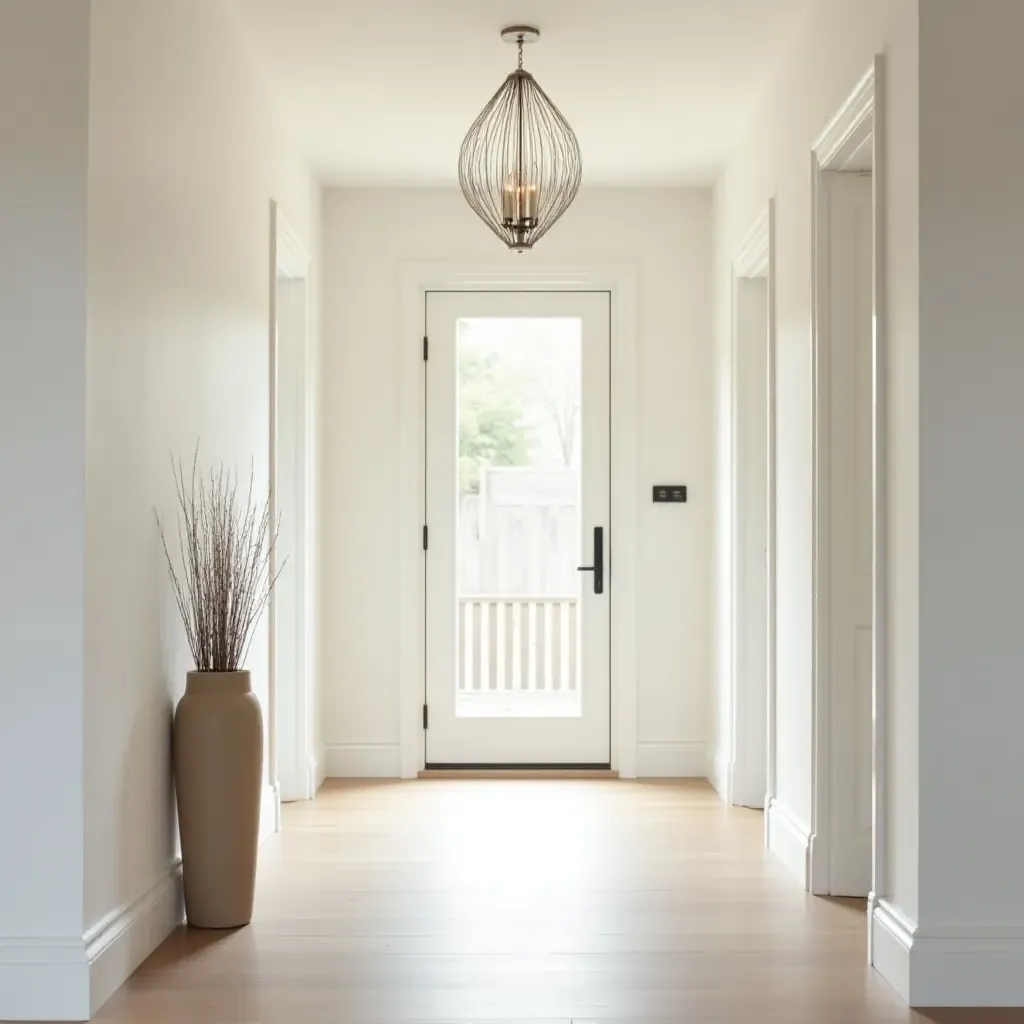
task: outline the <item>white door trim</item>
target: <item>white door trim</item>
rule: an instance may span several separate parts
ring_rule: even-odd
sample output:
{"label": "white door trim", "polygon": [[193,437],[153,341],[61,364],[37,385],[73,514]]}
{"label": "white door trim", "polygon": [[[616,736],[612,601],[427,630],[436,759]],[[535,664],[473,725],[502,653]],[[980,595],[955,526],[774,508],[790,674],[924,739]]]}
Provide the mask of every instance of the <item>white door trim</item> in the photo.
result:
{"label": "white door trim", "polygon": [[812,292],[813,472],[812,613],[813,674],[812,693],[812,807],[809,888],[814,893],[830,892],[831,755],[832,709],[829,666],[830,577],[827,553],[831,518],[827,424],[830,418],[829,391],[829,313],[824,283],[830,242],[822,176],[825,171],[842,169],[871,133],[873,137],[874,272],[873,402],[873,504],[872,697],[873,719],[872,752],[872,887],[868,902],[869,919],[880,896],[886,893],[884,852],[886,696],[886,615],[887,607],[886,552],[886,406],[885,383],[886,349],[885,244],[885,183],[884,60],[880,54],[814,145],[811,154],[812,192]]}
{"label": "white door trim", "polygon": [[[279,276],[305,280],[303,349],[301,353],[302,381],[296,411],[300,456],[303,467],[299,514],[295,528],[296,548],[289,558],[287,571],[296,574],[297,621],[305,624],[296,649],[295,690],[289,697],[295,704],[295,735],[284,738],[278,732],[278,708],[281,697],[277,685],[275,628],[277,601],[273,590],[268,601],[268,634],[267,783],[273,793],[276,820],[279,827],[281,799],[311,799],[317,790],[316,759],[313,747],[313,697],[309,679],[313,647],[310,543],[314,534],[311,527],[313,478],[311,402],[312,377],[311,360],[311,259],[274,200],[270,205],[271,244],[269,314],[270,359],[269,438],[270,522],[277,523],[279,513],[275,486],[277,475],[277,417],[278,397],[277,280]],[[281,748],[285,747],[291,767],[281,773]],[[277,552],[271,551],[270,574],[278,572]]]}
{"label": "white door trim", "polygon": [[[774,245],[774,200],[770,198],[738,249],[732,264],[731,289],[731,387],[730,580],[730,749],[726,785],[726,802],[756,805],[762,799],[766,810],[774,797],[775,673],[775,354]],[[764,707],[753,707],[739,682],[740,646],[744,641],[738,608],[740,570],[737,557],[742,512],[737,501],[739,472],[737,430],[740,396],[738,385],[737,293],[739,280],[764,277],[767,281],[767,480],[766,540],[767,544],[766,715],[767,738],[766,793],[751,794],[736,781],[756,776],[759,766],[748,763],[748,753],[738,738],[749,734],[749,723],[760,718]]]}
{"label": "white door trim", "polygon": [[628,263],[521,270],[506,266],[406,263],[400,269],[400,355],[398,400],[401,442],[398,489],[399,531],[396,541],[399,570],[400,701],[398,727],[402,778],[414,778],[424,766],[422,715],[425,672],[425,564],[421,533],[425,520],[423,330],[426,293],[430,291],[604,291],[611,293],[612,413],[611,465],[613,482],[610,533],[614,536],[615,564],[608,566],[612,612],[611,696],[612,766],[623,777],[635,777],[637,743],[636,622],[636,567],[637,269]]}

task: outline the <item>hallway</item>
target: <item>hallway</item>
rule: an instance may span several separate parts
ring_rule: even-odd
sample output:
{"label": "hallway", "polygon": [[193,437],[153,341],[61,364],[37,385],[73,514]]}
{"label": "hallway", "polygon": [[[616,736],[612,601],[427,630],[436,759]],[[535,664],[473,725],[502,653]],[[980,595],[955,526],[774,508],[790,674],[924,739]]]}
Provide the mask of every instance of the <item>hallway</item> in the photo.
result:
{"label": "hallway", "polygon": [[251,927],[229,934],[177,931],[106,1006],[97,1019],[109,1022],[263,1022],[270,1024],[527,1021],[812,1022],[1009,1021],[999,1011],[928,1014],[910,1011],[865,962],[863,905],[810,898],[763,849],[761,813],[725,808],[706,782],[457,781],[328,784],[313,803],[286,805],[283,831],[263,845],[256,915]]}

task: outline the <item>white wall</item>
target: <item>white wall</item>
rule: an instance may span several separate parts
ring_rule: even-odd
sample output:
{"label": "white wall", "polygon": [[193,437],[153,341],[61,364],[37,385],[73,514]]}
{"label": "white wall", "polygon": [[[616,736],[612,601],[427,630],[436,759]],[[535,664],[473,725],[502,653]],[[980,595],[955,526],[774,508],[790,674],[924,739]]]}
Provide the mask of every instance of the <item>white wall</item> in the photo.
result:
{"label": "white wall", "polygon": [[[770,196],[776,199],[777,463],[777,799],[806,835],[811,826],[811,293],[811,234],[810,153],[813,143],[881,51],[886,54],[888,159],[882,171],[891,189],[887,231],[889,358],[885,371],[889,400],[889,528],[890,532],[889,707],[887,822],[887,895],[913,918],[917,905],[917,624],[918,602],[917,565],[917,299],[917,0],[824,0],[812,8],[720,180],[715,195],[716,423],[718,508],[729,509],[730,457],[729,273],[733,255]],[[728,713],[729,645],[728,521],[722,516],[716,542],[716,720]]]}
{"label": "white wall", "polygon": [[920,467],[920,728],[920,924],[924,933],[943,931],[963,947],[972,937],[985,936],[1002,955],[999,969],[949,972],[944,964],[912,981],[927,994],[958,1002],[980,994],[988,1001],[1024,1005],[1024,961],[1019,938],[1024,928],[1024,894],[1020,872],[1024,854],[1024,817],[1021,806],[1024,638],[1021,582],[1024,577],[1024,428],[1021,278],[1024,209],[1019,176],[1024,144],[1018,125],[1024,100],[1019,45],[1024,29],[1024,7],[1013,0],[986,0],[966,6],[953,0],[931,0],[921,8],[920,228],[921,232]]}
{"label": "white wall", "polygon": [[[701,189],[584,190],[564,218],[530,255],[509,254],[473,215],[456,189],[418,190],[328,190],[324,207],[324,306],[321,392],[323,561],[322,566],[322,662],[324,730],[329,772],[364,764],[397,768],[399,696],[398,571],[395,561],[399,459],[398,411],[399,365],[399,336],[399,265],[404,262],[431,261],[542,266],[546,264],[634,263],[640,276],[638,471],[638,731],[640,764],[695,765],[703,775],[711,644],[711,458],[710,193]],[[687,482],[691,501],[683,507],[651,506],[652,483]]]}
{"label": "white wall", "polygon": [[[189,666],[182,631],[170,599],[153,516],[154,506],[173,523],[170,453],[189,458],[201,437],[201,462],[236,465],[245,476],[253,459],[258,491],[266,489],[268,476],[268,321],[270,302],[270,199],[275,198],[309,252],[317,251],[320,196],[222,0],[93,0],[90,127],[85,669],[85,805],[84,920],[87,936],[103,935],[110,919],[148,893],[159,901],[139,930],[160,929],[171,910],[176,843],[169,761],[170,720]],[[263,629],[248,658],[256,691],[265,705],[267,682],[266,634]],[[93,974],[93,1006],[123,979],[124,963]],[[129,961],[148,951],[137,935]]]}
{"label": "white wall", "polygon": [[[83,901],[83,813],[81,792],[83,671],[82,651],[85,473],[86,247],[89,8],[59,0],[4,0],[0,5],[0,306],[0,570],[0,692],[4,697],[0,722],[0,830],[0,1016],[14,1020],[33,1008],[32,991],[50,984],[45,955],[56,941],[81,938]],[[33,967],[17,967],[20,949],[30,941],[45,948]],[[85,991],[84,970],[78,970],[80,993]]]}

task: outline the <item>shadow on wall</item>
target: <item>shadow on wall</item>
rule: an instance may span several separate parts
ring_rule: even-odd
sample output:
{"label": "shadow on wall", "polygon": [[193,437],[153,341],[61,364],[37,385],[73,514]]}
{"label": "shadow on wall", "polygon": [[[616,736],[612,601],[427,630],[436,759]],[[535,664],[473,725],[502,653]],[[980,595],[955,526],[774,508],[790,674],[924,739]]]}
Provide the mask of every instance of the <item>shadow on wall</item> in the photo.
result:
{"label": "shadow on wall", "polygon": [[[120,862],[117,869],[118,890],[132,898],[141,898],[152,887],[164,882],[180,855],[171,768],[172,730],[175,701],[169,694],[166,685],[155,683],[151,688],[152,696],[135,717],[130,731],[122,773],[122,782],[117,809],[119,840],[116,855],[121,861],[141,845],[152,845],[155,852],[152,856],[165,858],[165,872],[160,878],[142,879],[125,877],[125,869]],[[136,864],[149,862],[151,856],[136,856],[130,858]],[[148,821],[160,826],[148,832],[145,826]],[[139,785],[140,779],[152,778],[150,786]],[[165,772],[160,771],[160,765],[166,766]],[[159,808],[159,814],[153,814],[154,808]]]}

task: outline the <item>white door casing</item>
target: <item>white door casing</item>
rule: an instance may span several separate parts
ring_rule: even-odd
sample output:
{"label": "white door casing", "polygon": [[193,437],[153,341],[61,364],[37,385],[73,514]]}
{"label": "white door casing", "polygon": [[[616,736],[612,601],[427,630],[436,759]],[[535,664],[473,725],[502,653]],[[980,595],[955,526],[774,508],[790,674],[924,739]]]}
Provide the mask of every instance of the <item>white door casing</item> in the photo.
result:
{"label": "white door casing", "polygon": [[[870,919],[886,905],[886,764],[888,655],[886,633],[888,602],[887,532],[887,330],[885,226],[886,194],[885,58],[877,54],[868,70],[816,140],[811,151],[813,242],[812,280],[813,458],[813,548],[812,817],[807,862],[807,886],[814,894],[828,894],[855,888],[863,894],[865,876],[869,879],[867,910]],[[855,728],[846,711],[859,705],[856,692],[840,695],[830,646],[835,628],[833,608],[832,480],[834,469],[832,445],[833,355],[831,197],[830,176],[835,172],[852,172],[870,168],[870,305],[868,344],[870,367],[866,402],[860,398],[860,410],[868,427],[862,431],[870,453],[868,482],[858,499],[870,504],[870,634],[867,676],[868,704],[866,717]],[[844,845],[856,865],[854,883],[832,877],[836,860],[835,845]],[[864,805],[868,805],[868,871],[864,869]],[[848,654],[846,682],[852,687],[857,674]],[[843,389],[863,391],[863,374],[858,389],[846,377],[840,382]],[[833,756],[834,739],[843,732],[840,757]],[[873,928],[869,930],[869,959],[874,959]],[[847,617],[854,632],[864,619]],[[839,638],[850,650],[857,636]],[[851,595],[857,593],[857,582],[848,583]],[[850,834],[835,834],[837,823]],[[862,717],[865,701],[862,691],[859,703]],[[862,504],[855,519],[865,519]],[[865,747],[871,751],[864,768]],[[861,662],[865,641],[861,632]]]}
{"label": "white door casing", "polygon": [[[426,296],[426,332],[430,340],[425,392],[426,522],[430,532],[426,559],[426,701],[430,723],[424,740],[427,765],[478,764],[610,764],[610,631],[611,580],[610,479],[610,295],[599,292],[476,292],[429,292]],[[543,600],[532,594],[479,596],[456,592],[456,557],[458,396],[457,339],[482,324],[550,323],[554,317],[578,326],[580,333],[581,432],[579,552],[576,564],[592,564],[596,526],[602,529],[605,567],[602,594],[595,593],[593,574],[576,574],[561,586],[565,600]],[[549,699],[582,695],[579,713],[548,715]],[[541,706],[528,717],[490,713],[491,708],[507,703],[520,709],[538,699]]]}
{"label": "white door casing", "polygon": [[611,498],[611,514],[616,533],[614,605],[611,640],[612,766],[624,778],[635,777],[637,758],[636,603],[637,405],[638,268],[631,264],[538,264],[512,260],[490,264],[406,263],[401,266],[399,283],[400,315],[399,411],[401,436],[396,544],[400,600],[398,611],[402,648],[400,654],[400,696],[397,721],[401,777],[413,779],[425,763],[425,734],[422,725],[425,667],[425,563],[421,532],[425,521],[423,468],[425,366],[421,355],[426,292],[435,291],[605,291],[611,299],[612,429],[611,462],[615,486]]}

